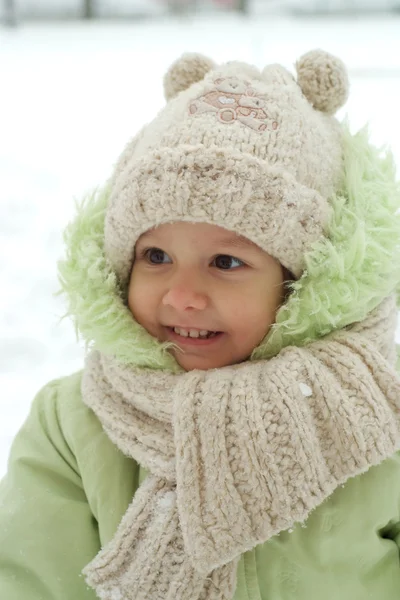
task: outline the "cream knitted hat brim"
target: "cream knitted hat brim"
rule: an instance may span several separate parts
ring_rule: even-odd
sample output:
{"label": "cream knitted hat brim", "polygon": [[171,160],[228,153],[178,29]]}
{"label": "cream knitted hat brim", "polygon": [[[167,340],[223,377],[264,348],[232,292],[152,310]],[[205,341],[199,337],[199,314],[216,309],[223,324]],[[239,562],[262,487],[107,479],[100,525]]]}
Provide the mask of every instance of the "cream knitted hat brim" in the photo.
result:
{"label": "cream knitted hat brim", "polygon": [[218,225],[226,229],[239,232],[276,258],[296,276],[301,274],[303,256],[308,247],[321,236],[329,215],[329,206],[323,197],[316,191],[298,183],[292,175],[278,167],[271,166],[248,154],[216,147],[205,148],[201,144],[195,147],[186,145],[171,149],[164,148],[140,159],[118,180],[114,192],[118,198],[118,203],[111,203],[108,213],[107,228],[113,232],[108,237],[107,254],[122,281],[128,278],[134,252],[133,241],[138,239],[141,234],[154,226],[173,221],[203,222]]}
{"label": "cream knitted hat brim", "polygon": [[297,64],[298,81],[280,65],[269,65],[260,72],[254,67],[240,63],[230,63],[217,67],[210,60],[197,55],[185,56],[171,67],[164,82],[168,104],[153,121],[128,145],[116,166],[111,182],[110,200],[105,223],[105,253],[123,288],[127,283],[133,262],[135,242],[142,233],[161,224],[176,221],[204,222],[221,226],[248,238],[277,259],[298,278],[302,274],[306,251],[323,235],[330,216],[329,197],[340,188],[343,167],[340,125],[331,115],[347,98],[347,74],[342,62],[321,50],[306,54]]}

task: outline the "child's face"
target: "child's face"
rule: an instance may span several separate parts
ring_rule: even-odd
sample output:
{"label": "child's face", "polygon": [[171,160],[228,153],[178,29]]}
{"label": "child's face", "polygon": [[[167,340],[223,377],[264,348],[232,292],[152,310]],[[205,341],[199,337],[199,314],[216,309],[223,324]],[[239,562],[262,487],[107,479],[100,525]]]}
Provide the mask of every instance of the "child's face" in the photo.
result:
{"label": "child's face", "polygon": [[[284,299],[283,269],[277,261],[250,241],[218,226],[200,223],[177,222],[170,224],[165,224],[142,235],[135,246],[135,256],[129,288],[128,304],[137,322],[161,342],[172,341],[181,348],[183,352],[171,350],[177,361],[184,370],[217,368],[242,362],[248,358],[255,347],[261,342],[275,319],[276,311]],[[206,339],[183,337],[174,331],[174,327],[193,330],[195,335],[200,331],[219,332],[216,336]]]}

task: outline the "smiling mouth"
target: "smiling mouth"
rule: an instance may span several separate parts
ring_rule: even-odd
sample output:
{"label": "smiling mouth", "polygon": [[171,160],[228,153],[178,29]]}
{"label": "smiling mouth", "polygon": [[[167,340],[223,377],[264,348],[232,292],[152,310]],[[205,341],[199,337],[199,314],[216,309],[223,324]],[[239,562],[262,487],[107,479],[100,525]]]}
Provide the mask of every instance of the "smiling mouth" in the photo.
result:
{"label": "smiling mouth", "polygon": [[170,331],[183,338],[198,339],[202,339],[204,340],[213,338],[222,333],[222,332],[206,330],[193,329],[177,327],[169,327],[168,328]]}

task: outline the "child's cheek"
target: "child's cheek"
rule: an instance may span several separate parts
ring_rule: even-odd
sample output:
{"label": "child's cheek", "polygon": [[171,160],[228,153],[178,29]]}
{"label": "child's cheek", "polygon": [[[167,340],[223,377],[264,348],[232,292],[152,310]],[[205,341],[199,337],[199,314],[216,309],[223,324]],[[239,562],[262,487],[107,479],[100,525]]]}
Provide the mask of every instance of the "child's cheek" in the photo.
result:
{"label": "child's cheek", "polygon": [[133,274],[130,284],[128,299],[128,305],[136,321],[149,331],[153,329],[155,321],[157,323],[157,307],[159,300],[159,292],[152,279],[152,281],[148,278]]}
{"label": "child's cheek", "polygon": [[128,304],[131,311],[137,319],[145,305],[144,300],[146,293],[146,287],[141,280],[141,278],[136,276],[133,272],[131,279],[129,289],[128,300]]}

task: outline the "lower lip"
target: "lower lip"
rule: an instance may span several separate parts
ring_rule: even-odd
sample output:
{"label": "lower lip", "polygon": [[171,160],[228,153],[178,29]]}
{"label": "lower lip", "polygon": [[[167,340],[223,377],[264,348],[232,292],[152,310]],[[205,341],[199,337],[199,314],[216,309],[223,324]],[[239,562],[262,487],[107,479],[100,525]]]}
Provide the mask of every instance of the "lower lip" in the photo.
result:
{"label": "lower lip", "polygon": [[167,327],[167,329],[172,339],[182,345],[203,346],[209,346],[216,343],[225,335],[221,332],[210,338],[203,339],[199,338],[185,337],[178,334],[172,329]]}

